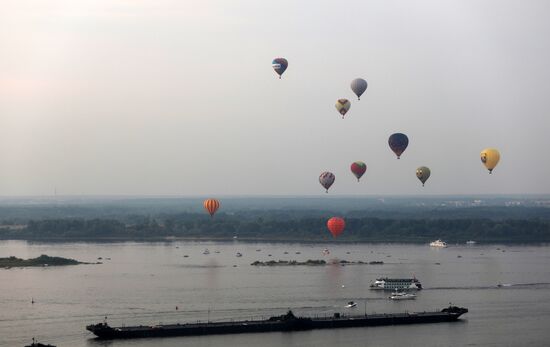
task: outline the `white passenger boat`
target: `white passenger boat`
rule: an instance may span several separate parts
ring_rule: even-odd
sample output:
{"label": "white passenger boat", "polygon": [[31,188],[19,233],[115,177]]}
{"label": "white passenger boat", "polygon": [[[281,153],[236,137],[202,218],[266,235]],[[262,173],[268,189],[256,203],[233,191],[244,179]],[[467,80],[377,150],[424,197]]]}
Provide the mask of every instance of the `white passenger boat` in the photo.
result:
{"label": "white passenger boat", "polygon": [[412,278],[389,278],[378,278],[372,285],[371,283],[370,289],[375,290],[389,290],[393,291],[402,290],[419,290],[423,288],[419,280],[414,277]]}

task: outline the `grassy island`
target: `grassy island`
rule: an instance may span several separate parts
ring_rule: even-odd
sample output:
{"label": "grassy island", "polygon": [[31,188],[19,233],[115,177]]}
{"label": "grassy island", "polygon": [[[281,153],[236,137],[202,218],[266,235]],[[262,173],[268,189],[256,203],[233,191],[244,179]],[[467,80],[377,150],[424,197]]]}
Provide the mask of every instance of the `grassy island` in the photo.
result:
{"label": "grassy island", "polygon": [[5,258],[0,258],[0,267],[27,267],[50,266],[64,266],[68,265],[89,264],[82,262],[77,261],[77,260],[59,257],[51,257],[46,255],[42,255],[36,258],[28,259],[23,259],[13,256]]}
{"label": "grassy island", "polygon": [[287,261],[285,260],[280,260],[276,261],[272,260],[264,262],[260,261],[256,261],[250,264],[253,266],[320,266],[336,264],[345,265],[364,265],[368,264],[373,265],[380,265],[384,263],[381,261],[373,261],[369,262],[357,261],[353,261],[341,260],[333,262],[327,262],[324,260],[313,260],[309,259],[305,262],[301,262],[294,260]]}

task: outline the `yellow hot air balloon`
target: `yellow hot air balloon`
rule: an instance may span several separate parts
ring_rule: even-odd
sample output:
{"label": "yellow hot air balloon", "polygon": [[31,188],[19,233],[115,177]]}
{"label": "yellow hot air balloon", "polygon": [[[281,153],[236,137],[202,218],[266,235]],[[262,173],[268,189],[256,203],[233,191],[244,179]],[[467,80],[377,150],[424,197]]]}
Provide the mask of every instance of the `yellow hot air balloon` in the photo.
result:
{"label": "yellow hot air balloon", "polygon": [[500,159],[500,155],[498,150],[493,148],[489,148],[485,149],[481,152],[480,157],[482,162],[486,167],[489,171],[490,175],[491,174],[493,169],[495,168],[498,163]]}

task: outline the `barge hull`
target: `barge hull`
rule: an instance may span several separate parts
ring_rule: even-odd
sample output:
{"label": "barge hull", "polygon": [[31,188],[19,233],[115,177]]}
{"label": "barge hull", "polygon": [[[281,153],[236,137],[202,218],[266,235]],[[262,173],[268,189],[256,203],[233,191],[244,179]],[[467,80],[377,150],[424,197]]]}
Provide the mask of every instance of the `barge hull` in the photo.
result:
{"label": "barge hull", "polygon": [[254,321],[218,322],[181,324],[150,326],[118,327],[111,327],[105,323],[101,323],[85,327],[101,339],[120,339],[183,336],[192,336],[226,334],[252,333],[286,331],[298,331],[318,329],[328,329],[358,327],[393,325],[420,324],[456,321],[460,316],[469,310],[462,308],[454,308],[448,311],[432,312],[389,314],[376,314],[360,316],[351,316],[341,317],[337,315],[330,318],[318,318],[296,317],[290,312],[283,316],[273,317],[268,320]]}

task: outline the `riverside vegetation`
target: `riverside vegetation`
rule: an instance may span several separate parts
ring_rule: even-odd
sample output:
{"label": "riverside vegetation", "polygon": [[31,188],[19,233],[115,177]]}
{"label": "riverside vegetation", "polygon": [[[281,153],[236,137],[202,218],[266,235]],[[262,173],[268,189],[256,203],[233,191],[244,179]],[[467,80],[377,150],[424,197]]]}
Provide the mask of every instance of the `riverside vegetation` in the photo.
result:
{"label": "riverside vegetation", "polygon": [[88,264],[73,259],[58,257],[53,257],[45,255],[40,256],[35,258],[29,259],[23,259],[12,256],[4,258],[0,258],[0,268],[21,267],[51,266],[62,266],[71,265]]}
{"label": "riverside vegetation", "polygon": [[[241,219],[234,216],[220,216],[213,219],[198,215],[188,215],[163,220],[155,219],[147,219],[139,223],[127,224],[117,220],[105,219],[63,219],[31,220],[22,228],[13,228],[6,226],[0,227],[0,239],[26,239],[101,240],[118,239],[129,240],[179,238],[221,240],[237,236],[241,239],[258,240],[319,241],[334,241],[327,233],[324,219],[307,217],[295,219],[275,220],[261,218],[251,219]],[[440,238],[450,242],[465,242],[470,239],[480,242],[508,242],[513,243],[536,242],[550,242],[550,221],[539,219],[511,219],[497,220],[476,218],[446,219],[410,219],[352,218],[348,217],[346,231],[337,241],[347,242],[426,242]]]}
{"label": "riverside vegetation", "polygon": [[[449,243],[461,243],[471,240],[489,243],[539,243],[550,242],[550,197],[496,197],[480,200],[464,197],[406,198],[328,198],[239,198],[224,198],[224,206],[212,219],[202,210],[201,199],[146,199],[68,200],[63,203],[49,203],[20,200],[0,202],[0,239],[39,240],[80,240],[84,241],[135,240],[164,240],[172,238],[207,240],[228,240],[236,236],[242,240],[277,241],[338,242],[398,242],[425,243],[440,238]],[[326,216],[335,215],[346,218],[346,230],[336,241],[326,229]],[[336,207],[327,208],[328,203]]]}

